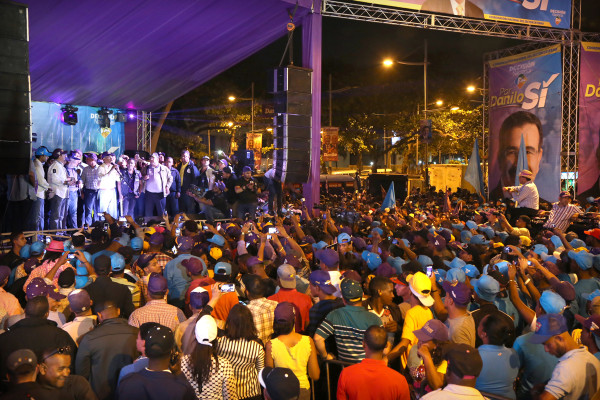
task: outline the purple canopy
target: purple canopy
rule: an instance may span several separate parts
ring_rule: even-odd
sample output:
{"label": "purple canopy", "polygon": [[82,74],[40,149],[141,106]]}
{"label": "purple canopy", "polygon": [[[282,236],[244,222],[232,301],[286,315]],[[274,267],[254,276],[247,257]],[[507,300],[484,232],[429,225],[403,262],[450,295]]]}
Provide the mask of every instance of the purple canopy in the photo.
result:
{"label": "purple canopy", "polygon": [[[289,0],[119,0],[85,1],[23,0],[29,7],[30,43],[30,69],[33,100],[70,104],[138,109],[152,111],[188,92],[264,47],[287,32],[288,13],[293,11],[296,3]],[[301,0],[294,19],[296,25],[310,12],[311,0]]]}

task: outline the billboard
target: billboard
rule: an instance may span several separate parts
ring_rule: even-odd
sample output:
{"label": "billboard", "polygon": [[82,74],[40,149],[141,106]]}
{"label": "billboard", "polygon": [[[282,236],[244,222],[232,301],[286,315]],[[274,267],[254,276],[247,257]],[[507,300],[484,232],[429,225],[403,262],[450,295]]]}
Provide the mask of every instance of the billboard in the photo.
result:
{"label": "billboard", "polygon": [[418,11],[439,13],[511,23],[566,29],[570,29],[571,11],[571,0],[450,0],[356,0],[361,2],[409,9]]}
{"label": "billboard", "polygon": [[93,152],[100,153],[108,150],[113,147],[119,148],[116,152],[118,156],[125,150],[124,129],[124,123],[115,121],[115,116],[119,109],[110,109],[114,112],[110,116],[111,124],[109,129],[101,129],[98,123],[98,107],[78,106],[78,123],[74,125],[66,125],[61,120],[62,113],[60,104],[43,102],[32,102],[32,132],[37,133],[37,140],[32,145],[33,149],[45,145],[51,152],[56,148],[61,148],[67,150],[79,149],[85,152]]}
{"label": "billboard", "polygon": [[579,145],[578,162],[579,166],[578,183],[578,198],[583,199],[591,196],[596,197],[600,196],[600,170],[600,95],[600,43],[581,43],[580,66],[579,109]]}
{"label": "billboard", "polygon": [[560,166],[562,111],[562,70],[560,45],[554,45],[546,48],[496,60],[490,61],[489,78],[489,169],[489,177],[490,199],[496,199],[503,196],[502,187],[515,185],[515,179],[519,150],[522,137],[526,148],[528,169],[532,171],[541,198],[551,202],[557,201],[560,188]]}
{"label": "billboard", "polygon": [[255,168],[256,170],[260,169],[262,157],[262,133],[258,133],[248,132],[246,135],[246,150],[252,150],[254,153]]}
{"label": "billboard", "polygon": [[339,127],[321,127],[321,152],[323,161],[338,161],[338,141]]}

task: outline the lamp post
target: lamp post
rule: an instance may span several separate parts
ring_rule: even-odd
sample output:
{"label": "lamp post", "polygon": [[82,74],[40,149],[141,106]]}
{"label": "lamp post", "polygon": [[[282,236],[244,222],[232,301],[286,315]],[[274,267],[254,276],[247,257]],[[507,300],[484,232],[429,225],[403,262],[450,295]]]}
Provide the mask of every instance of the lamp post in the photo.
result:
{"label": "lamp post", "polygon": [[[410,62],[387,59],[383,60],[383,65],[388,68],[393,66],[395,64],[414,66],[423,66],[423,76],[424,102],[423,100],[424,108],[423,112],[424,114],[424,119],[427,119],[427,72],[428,58],[427,41],[425,38],[424,43],[424,57],[423,62]],[[428,165],[427,154],[426,159],[425,181],[426,187],[428,182]],[[418,165],[418,152],[419,138],[417,137],[416,147],[417,159],[417,167]]]}
{"label": "lamp post", "polygon": [[251,98],[238,98],[232,95],[228,96],[228,100],[232,102],[238,100],[247,101],[251,101],[251,132],[254,132],[254,82],[252,82],[251,85]]}

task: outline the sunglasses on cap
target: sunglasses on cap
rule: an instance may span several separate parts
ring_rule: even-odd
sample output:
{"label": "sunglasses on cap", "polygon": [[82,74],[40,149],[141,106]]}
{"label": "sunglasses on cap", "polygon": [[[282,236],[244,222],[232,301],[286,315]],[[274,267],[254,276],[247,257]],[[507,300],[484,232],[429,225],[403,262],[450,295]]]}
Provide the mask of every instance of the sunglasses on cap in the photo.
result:
{"label": "sunglasses on cap", "polygon": [[70,355],[71,351],[71,347],[70,346],[66,346],[64,347],[60,347],[54,350],[43,358],[42,361],[44,361],[49,358],[57,354],[63,355],[68,354],[66,355]]}

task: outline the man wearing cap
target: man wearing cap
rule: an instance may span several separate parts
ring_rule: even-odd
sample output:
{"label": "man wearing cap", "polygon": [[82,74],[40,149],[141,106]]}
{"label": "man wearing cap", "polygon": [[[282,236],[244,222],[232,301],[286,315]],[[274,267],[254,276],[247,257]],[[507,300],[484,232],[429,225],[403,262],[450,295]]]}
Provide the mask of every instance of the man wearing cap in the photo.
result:
{"label": "man wearing cap", "polygon": [[167,157],[165,165],[169,170],[172,176],[172,181],[171,185],[169,189],[169,194],[166,199],[166,207],[168,214],[174,216],[179,213],[179,200],[181,196],[181,179],[179,171],[173,166],[174,162],[172,157]]}
{"label": "man wearing cap", "polygon": [[123,216],[135,216],[135,204],[140,195],[144,190],[144,183],[140,171],[136,169],[136,164],[134,159],[129,159],[127,162],[127,167],[121,170],[121,188],[123,199],[122,203],[123,205]]}
{"label": "man wearing cap", "polygon": [[332,249],[323,249],[315,252],[315,258],[319,261],[319,265],[320,269],[328,272],[330,277],[331,283],[336,289],[334,296],[341,298],[341,294],[339,289],[339,285],[341,280],[341,274],[339,270],[339,253]]}
{"label": "man wearing cap", "polygon": [[87,379],[100,400],[113,398],[116,389],[120,369],[125,366],[131,364],[137,356],[136,342],[138,329],[129,325],[125,319],[119,317],[120,311],[118,307],[114,302],[108,300],[98,305],[94,305],[98,315],[99,323],[94,329],[82,337],[75,362],[75,373]]}
{"label": "man wearing cap", "polygon": [[[114,217],[118,217],[118,211],[117,194],[118,192],[118,201],[122,202],[121,181],[121,177],[118,165],[112,163],[112,155],[106,152],[102,154],[103,163],[99,168],[98,175],[100,180],[98,186],[98,212],[101,216],[105,212]],[[115,192],[115,187],[118,191]]]}
{"label": "man wearing cap", "polygon": [[198,187],[205,190],[211,190],[213,186],[215,179],[214,170],[210,166],[210,157],[205,155],[201,160],[201,166],[199,169],[198,183]]}
{"label": "man wearing cap", "polygon": [[97,154],[90,153],[86,159],[87,165],[83,170],[81,176],[83,187],[84,213],[85,217],[84,220],[85,224],[90,225],[95,221],[99,221],[98,204],[98,187],[100,180],[98,173],[99,173],[99,167],[97,163]]}
{"label": "man wearing cap", "polygon": [[43,399],[43,388],[35,381],[38,374],[37,358],[34,352],[28,349],[21,349],[13,352],[8,357],[7,362],[8,378],[11,385],[1,398],[6,399]]}
{"label": "man wearing cap", "polygon": [[128,318],[134,309],[131,292],[126,286],[112,281],[109,276],[111,269],[111,258],[105,255],[100,255],[94,261],[94,269],[97,275],[96,280],[83,288],[88,292],[93,303],[93,311],[97,313],[97,308],[102,303],[109,300],[115,303],[122,313],[123,318]]}
{"label": "man wearing cap", "polygon": [[173,177],[167,167],[159,163],[158,153],[153,153],[151,157],[150,163],[143,178],[145,182],[145,199],[145,209],[144,216],[162,216],[164,213],[166,202],[165,200],[169,193]]}
{"label": "man wearing cap", "polygon": [[135,327],[139,327],[143,322],[156,322],[173,330],[182,322],[186,320],[182,310],[174,306],[167,303],[166,298],[168,291],[168,287],[166,278],[159,274],[154,273],[150,275],[147,288],[149,300],[144,306],[134,311],[129,318],[129,324]]}
{"label": "man wearing cap", "polygon": [[[235,186],[238,179],[230,166],[228,166],[224,168],[223,167],[222,180],[225,185],[225,189],[224,191],[226,199],[231,209],[237,200],[237,195],[235,191]],[[236,214],[234,210],[234,216]]]}
{"label": "man wearing cap", "polygon": [[44,201],[46,198],[46,192],[49,190],[50,186],[45,177],[44,165],[51,154],[44,145],[35,150],[35,156],[32,162],[35,179],[37,184],[36,193],[36,198],[32,205],[29,218],[32,224],[32,230],[44,230]]}
{"label": "man wearing cap", "polygon": [[92,314],[92,301],[87,291],[80,289],[76,289],[68,295],[69,306],[75,315],[74,320],[63,325],[62,329],[67,332],[76,343],[79,344],[83,335],[90,331],[96,326],[97,320],[97,316]]}
{"label": "man wearing cap", "polygon": [[196,398],[194,391],[182,374],[173,374],[170,370],[170,362],[175,343],[173,333],[169,328],[160,325],[149,329],[145,339],[145,353],[148,358],[148,365],[144,370],[127,375],[120,383],[116,396],[121,399],[138,399],[142,400],[165,399],[171,399],[192,400]]}
{"label": "man wearing cap", "polygon": [[378,326],[371,326],[365,331],[362,343],[365,353],[365,357],[360,363],[344,368],[338,380],[337,395],[337,400],[360,400],[367,399],[390,400],[407,400],[411,398],[407,382],[404,376],[390,368],[385,364],[383,352],[388,343],[385,329]]}
{"label": "man wearing cap", "polygon": [[365,331],[372,325],[380,326],[384,325],[379,317],[362,307],[362,301],[363,291],[360,283],[348,278],[344,278],[340,283],[340,287],[345,306],[334,310],[329,313],[317,329],[314,338],[316,348],[322,358],[328,360],[336,358],[326,350],[326,339],[332,335],[335,337],[338,355],[338,359],[342,361],[353,362],[361,362],[365,357],[365,351],[362,345]]}
{"label": "man wearing cap", "polygon": [[229,207],[223,192],[225,189],[225,183],[218,181],[220,182],[215,182],[211,190],[206,191],[203,197],[199,197],[193,196],[196,201],[198,202],[200,210],[204,215],[207,221],[212,224],[215,219],[221,219],[228,218],[230,214]]}
{"label": "man wearing cap", "polygon": [[600,315],[593,315],[587,318],[584,318],[578,315],[574,316],[582,325],[582,327],[580,339],[582,344],[587,347],[588,351],[593,354],[596,358],[600,360]]}
{"label": "man wearing cap", "polygon": [[76,150],[70,152],[67,159],[66,170],[69,183],[68,184],[68,196],[65,203],[66,210],[65,215],[67,222],[67,228],[71,229],[79,227],[77,215],[79,194],[82,186],[81,179],[77,169],[81,161],[81,160]]}
{"label": "man wearing cap", "polygon": [[552,209],[549,214],[548,220],[544,225],[545,228],[550,229],[557,228],[564,232],[566,231],[573,219],[577,218],[579,214],[583,214],[584,212],[579,206],[571,204],[572,198],[572,194],[568,191],[562,191],[559,195],[558,202],[554,203]]}
{"label": "man wearing cap", "polygon": [[181,212],[188,213],[196,213],[194,200],[186,194],[191,184],[196,185],[199,177],[199,173],[198,169],[190,158],[190,153],[188,149],[181,151],[181,161],[178,167],[181,181],[181,195],[179,199],[179,208]]}
{"label": "man wearing cap", "polygon": [[300,383],[294,372],[290,369],[277,367],[273,368],[269,367],[264,367],[259,373],[259,381],[264,390],[263,393],[266,400],[297,400],[300,395]]}
{"label": "man wearing cap", "polygon": [[330,272],[323,270],[312,271],[309,277],[309,286],[311,297],[320,299],[309,309],[309,323],[306,329],[306,334],[313,337],[318,327],[328,314],[334,310],[344,306],[343,300],[333,295],[338,291],[331,281]]}
{"label": "man wearing cap", "polygon": [[448,364],[447,368],[446,377],[447,385],[441,389],[428,393],[420,399],[427,400],[462,400],[466,399],[479,400],[483,400],[484,398],[479,391],[475,389],[476,379],[479,375],[483,366],[482,360],[476,348],[463,344],[453,344],[445,348],[444,357]]}
{"label": "man wearing cap", "polygon": [[531,171],[527,170],[522,170],[519,175],[519,186],[511,186],[502,188],[504,191],[510,193],[512,197],[517,203],[517,208],[514,212],[513,218],[522,215],[526,215],[530,217],[537,215],[539,208],[539,195],[537,187],[533,181],[533,175]]}
{"label": "man wearing cap", "polygon": [[466,283],[455,281],[452,282],[444,281],[442,285],[446,295],[444,299],[444,305],[448,313],[448,317],[445,323],[449,330],[450,340],[455,343],[463,343],[473,347],[475,346],[476,338],[476,329],[475,322],[467,308],[471,300],[471,290]]}
{"label": "man wearing cap", "polygon": [[0,335],[0,376],[6,376],[6,362],[9,355],[16,349],[20,349],[25,348],[30,349],[39,355],[47,348],[58,346],[68,348],[71,355],[75,354],[76,345],[68,333],[57,327],[55,322],[47,319],[49,311],[49,305],[47,296],[37,296],[28,300],[25,309],[25,318],[17,322],[7,331]]}
{"label": "man wearing cap", "polygon": [[568,257],[570,260],[570,265],[569,265],[571,273],[575,273],[577,277],[577,281],[574,286],[577,298],[577,302],[579,306],[578,314],[584,317],[588,317],[587,309],[586,308],[587,300],[584,296],[585,293],[591,293],[600,288],[600,283],[596,277],[595,269],[593,268],[595,256],[584,249],[568,250]]}
{"label": "man wearing cap", "polygon": [[242,171],[242,177],[237,181],[234,189],[237,196],[236,209],[238,218],[245,218],[247,213],[253,219],[255,215],[257,204],[257,196],[260,192],[260,190],[257,183],[252,176],[252,169],[248,166],[244,166]]}
{"label": "man wearing cap", "polygon": [[247,274],[242,278],[245,288],[245,294],[249,301],[247,306],[251,313],[257,330],[257,334],[263,343],[267,343],[273,333],[274,311],[279,302],[265,298],[265,294],[267,290],[265,279],[255,274]]}
{"label": "man wearing cap", "polygon": [[[136,309],[141,305],[141,284],[139,280],[135,282],[131,279],[131,275],[128,275],[129,279],[125,277],[126,260],[122,254],[118,253],[111,254],[111,270],[112,272],[110,277],[113,282],[126,286],[130,291],[132,295],[132,301]],[[126,249],[129,247],[121,247],[121,249]],[[136,275],[135,279],[137,279]]]}
{"label": "man wearing cap", "polygon": [[544,314],[538,318],[535,332],[530,338],[530,342],[544,344],[544,349],[550,354],[558,358],[558,363],[554,369],[552,376],[538,399],[544,400],[567,399],[591,399],[600,389],[600,361],[591,353],[573,339],[569,333],[565,317],[559,314]]}
{"label": "man wearing cap", "polygon": [[267,180],[268,200],[268,204],[269,214],[273,215],[277,215],[281,210],[283,206],[282,183],[276,179],[275,169],[272,165],[265,173],[264,176]]}
{"label": "man wearing cap", "polygon": [[[26,299],[29,301],[34,298],[40,296],[47,298],[49,305],[49,311],[48,320],[55,322],[58,327],[62,327],[66,320],[65,315],[61,312],[56,311],[60,303],[59,302],[66,297],[56,290],[55,286],[47,284],[44,279],[40,277],[35,277],[23,288],[26,290]],[[6,322],[6,326],[9,328],[27,316],[26,311],[25,313],[11,316]]]}
{"label": "man wearing cap", "polygon": [[186,265],[191,262],[200,266],[200,272],[205,271],[204,261],[200,258],[190,254],[195,242],[192,238],[184,236],[180,236],[176,238],[177,253],[177,257],[169,261],[164,267],[163,274],[167,280],[169,291],[168,302],[183,309],[184,305],[186,292],[192,280],[191,275],[197,275],[194,270],[190,276]]}
{"label": "man wearing cap", "polygon": [[288,264],[282,264],[277,268],[278,284],[280,288],[278,292],[267,299],[280,303],[287,302],[293,304],[296,310],[296,316],[295,331],[299,333],[304,331],[309,322],[309,311],[312,306],[312,301],[309,295],[296,291],[296,271],[294,267]]}
{"label": "man wearing cap", "polygon": [[48,168],[47,179],[51,189],[50,200],[50,219],[49,229],[53,230],[65,228],[64,219],[65,219],[63,202],[65,202],[68,197],[68,186],[70,182],[66,170],[64,166],[67,152],[60,149],[58,149],[56,161]]}

